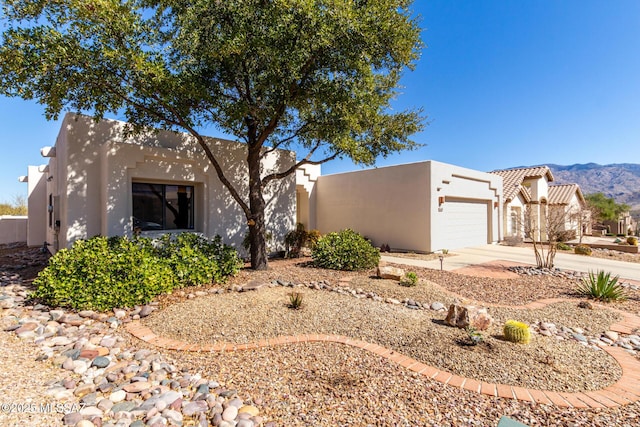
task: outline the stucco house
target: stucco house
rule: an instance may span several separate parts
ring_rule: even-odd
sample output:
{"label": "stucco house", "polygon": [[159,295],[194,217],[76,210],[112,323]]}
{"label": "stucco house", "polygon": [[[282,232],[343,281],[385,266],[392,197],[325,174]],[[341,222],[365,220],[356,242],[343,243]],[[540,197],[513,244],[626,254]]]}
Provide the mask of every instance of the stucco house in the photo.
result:
{"label": "stucco house", "polygon": [[350,228],[369,238],[376,247],[387,243],[392,249],[427,253],[439,250],[481,245],[498,242],[503,237],[500,210],[502,199],[502,180],[499,176],[435,161],[419,162],[330,175],[320,175],[319,170],[311,167],[299,172],[297,181],[298,203],[298,220],[310,228],[316,228],[322,233]]}
{"label": "stucco house", "polygon": [[638,224],[631,215],[629,211],[621,213],[616,220],[607,220],[603,221],[603,225],[607,228],[608,232],[618,235],[619,234],[633,234],[637,233],[638,229]]}
{"label": "stucco house", "polygon": [[555,216],[559,221],[558,226],[560,231],[567,232],[566,237],[570,239],[577,238],[581,236],[591,234],[591,213],[587,208],[587,203],[581,190],[578,184],[554,184],[549,186],[549,208],[551,212],[555,211]]}
{"label": "stucco house", "polygon": [[586,234],[590,233],[589,220],[585,218],[585,212],[586,202],[578,184],[553,185],[554,178],[550,169],[546,165],[537,167],[517,168],[493,171],[490,173],[503,178],[503,188],[504,200],[501,215],[503,219],[504,231],[504,236],[529,237],[534,237],[538,240],[543,240],[547,238],[548,227],[553,227],[556,232],[564,232],[566,236]]}
{"label": "stucco house", "polygon": [[[211,237],[219,234],[228,243],[239,247],[247,230],[243,213],[220,182],[211,165],[187,134],[159,131],[133,137],[124,137],[122,131],[126,123],[110,120],[95,121],[90,117],[68,114],[64,120],[55,144],[40,151],[49,163],[29,167],[27,176],[29,217],[27,243],[31,246],[48,245],[51,252],[70,246],[77,240],[99,235],[131,235],[137,232],[152,236],[167,232],[186,231],[198,232]],[[425,252],[498,242],[502,236],[501,212],[502,196],[502,177],[433,161],[427,161],[340,174],[321,176],[320,166],[304,165],[293,175],[265,189],[267,226],[275,244],[283,242],[285,234],[301,222],[309,229],[318,229],[323,233],[351,228],[370,238],[378,246],[385,243],[398,250]],[[242,194],[246,193],[245,151],[243,144],[210,137],[208,146],[224,160],[222,167]],[[295,153],[276,149],[263,162],[264,174],[291,167],[295,161]]]}
{"label": "stucco house", "polygon": [[[74,241],[98,235],[131,235],[135,232],[151,235],[168,231],[193,231],[211,237],[219,235],[228,243],[240,246],[247,229],[245,216],[218,178],[212,166],[189,135],[174,132],[161,131],[125,138],[122,132],[125,123],[111,120],[94,121],[91,117],[67,113],[54,146],[42,148],[41,153],[49,162],[39,167],[31,166],[23,180],[28,182],[28,202],[29,220],[26,242],[31,246],[41,246],[47,241],[52,252],[71,245]],[[265,198],[268,202],[266,213],[267,228],[277,242],[296,225],[296,194],[295,177],[293,175],[265,188]],[[215,138],[208,138],[209,147],[222,161],[222,168],[241,194],[246,194],[247,180],[244,144]],[[295,164],[295,152],[274,149],[263,161],[264,174],[284,170]]]}

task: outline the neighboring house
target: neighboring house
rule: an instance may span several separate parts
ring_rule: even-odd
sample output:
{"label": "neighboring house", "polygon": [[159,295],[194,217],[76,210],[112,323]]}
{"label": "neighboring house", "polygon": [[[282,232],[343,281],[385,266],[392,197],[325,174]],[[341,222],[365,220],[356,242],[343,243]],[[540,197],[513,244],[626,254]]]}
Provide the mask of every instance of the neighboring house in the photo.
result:
{"label": "neighboring house", "polygon": [[[162,131],[127,138],[123,137],[124,122],[108,120],[95,121],[87,116],[66,114],[55,147],[44,147],[41,154],[50,161],[41,167],[29,167],[28,177],[21,178],[29,184],[28,204],[29,218],[27,241],[30,246],[41,246],[47,241],[52,252],[69,246],[76,240],[99,235],[111,236],[132,234],[153,235],[169,231],[186,231],[199,232],[210,237],[220,234],[225,242],[239,247],[248,228],[243,212],[219,180],[212,166],[192,138],[186,134]],[[265,188],[267,228],[276,241],[282,241],[285,234],[295,226],[295,176],[291,176]],[[221,162],[222,168],[241,194],[247,194],[246,154],[244,144],[208,137],[209,147]],[[295,152],[275,149],[263,162],[263,174],[289,169],[295,163]]]}
{"label": "neighboring house", "polygon": [[316,228],[323,233],[350,228],[369,238],[376,247],[387,243],[392,249],[427,253],[439,250],[481,245],[501,241],[502,227],[499,214],[502,197],[502,180],[499,176],[434,161],[416,163],[322,176],[317,168],[308,168],[298,174],[297,189],[299,201],[298,220],[310,228]]}
{"label": "neighboring house", "polygon": [[492,171],[491,173],[502,177],[504,186],[504,203],[502,209],[502,215],[504,227],[504,236],[533,237],[537,240],[543,240],[547,238],[547,227],[553,226],[555,232],[562,232],[569,237],[574,231],[575,236],[590,233],[589,220],[585,221],[586,209],[586,203],[578,184],[553,185],[554,178],[550,170],[546,165],[537,167],[519,168]]}
{"label": "neighboring house", "polygon": [[559,184],[549,186],[549,207],[552,212],[555,211],[555,218],[559,219],[558,231],[562,232],[566,232],[565,237],[569,240],[592,233],[591,226],[591,213],[587,208],[587,203],[578,184]]}
{"label": "neighboring house", "polygon": [[617,220],[613,221],[611,220],[607,220],[603,221],[603,225],[607,228],[608,232],[614,234],[628,234],[630,230],[632,234],[636,233],[638,229],[638,225],[631,215],[629,211],[627,211],[620,214]]}

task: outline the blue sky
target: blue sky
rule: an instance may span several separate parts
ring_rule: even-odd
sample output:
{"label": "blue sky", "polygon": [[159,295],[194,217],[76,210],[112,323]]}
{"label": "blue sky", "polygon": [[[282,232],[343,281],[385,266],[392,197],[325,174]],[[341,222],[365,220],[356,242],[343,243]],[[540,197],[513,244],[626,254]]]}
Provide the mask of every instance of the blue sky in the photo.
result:
{"label": "blue sky", "polygon": [[[413,139],[426,145],[420,149],[380,159],[378,166],[426,160],[435,160],[484,171],[517,166],[550,163],[567,165],[577,163],[640,163],[640,0],[503,0],[455,0],[417,1],[414,5],[415,12],[421,15],[422,37],[426,45],[415,71],[404,76],[402,94],[394,104],[396,108],[422,107],[428,116],[429,125]],[[26,195],[27,186],[17,181],[17,176],[26,174],[27,166],[45,163],[39,152],[40,148],[55,142],[60,122],[47,122],[43,115],[43,108],[35,103],[0,97],[0,202],[10,201],[17,195]],[[323,166],[323,174],[360,169],[349,160],[330,162]]]}

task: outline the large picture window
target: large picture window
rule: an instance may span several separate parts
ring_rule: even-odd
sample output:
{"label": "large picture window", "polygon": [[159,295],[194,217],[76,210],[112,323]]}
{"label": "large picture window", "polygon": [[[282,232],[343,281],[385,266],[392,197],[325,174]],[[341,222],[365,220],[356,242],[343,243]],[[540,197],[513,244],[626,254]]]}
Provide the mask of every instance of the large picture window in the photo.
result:
{"label": "large picture window", "polygon": [[194,209],[193,204],[194,186],[141,183],[132,183],[133,206],[134,228],[142,231],[159,230],[194,229]]}

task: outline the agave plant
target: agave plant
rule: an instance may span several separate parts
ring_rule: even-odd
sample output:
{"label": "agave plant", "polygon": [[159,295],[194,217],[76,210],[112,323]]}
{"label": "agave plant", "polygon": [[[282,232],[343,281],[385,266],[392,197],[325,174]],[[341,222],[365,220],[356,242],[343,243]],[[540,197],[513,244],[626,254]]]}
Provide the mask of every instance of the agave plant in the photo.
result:
{"label": "agave plant", "polygon": [[288,294],[289,298],[289,308],[293,309],[298,310],[302,308],[303,298],[303,293],[299,292],[292,292]]}
{"label": "agave plant", "polygon": [[598,271],[597,275],[590,271],[588,277],[583,279],[577,290],[579,294],[587,296],[604,302],[617,301],[626,299],[625,289],[618,283],[619,276],[611,277],[611,273],[603,271]]}

